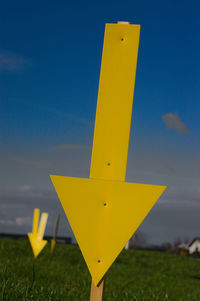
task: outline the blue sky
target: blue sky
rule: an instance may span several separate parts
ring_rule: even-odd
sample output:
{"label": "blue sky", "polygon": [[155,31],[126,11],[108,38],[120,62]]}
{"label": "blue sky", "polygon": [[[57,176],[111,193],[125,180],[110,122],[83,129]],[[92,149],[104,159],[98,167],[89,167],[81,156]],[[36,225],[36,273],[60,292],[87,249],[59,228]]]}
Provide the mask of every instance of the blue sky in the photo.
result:
{"label": "blue sky", "polygon": [[[173,206],[180,200],[187,185],[195,192],[194,198],[200,202],[200,193],[198,186],[200,159],[200,144],[199,133],[200,129],[199,114],[200,109],[199,98],[200,42],[199,37],[200,21],[199,17],[200,1],[92,1],[5,1],[1,4],[0,21],[0,157],[2,166],[1,181],[1,204],[6,208],[5,201],[17,205],[13,195],[24,192],[30,201],[22,211],[30,216],[35,205],[32,196],[40,191],[48,192],[52,199],[51,208],[58,201],[47,175],[52,172],[68,176],[81,176],[88,177],[93,135],[102,49],[105,23],[115,23],[120,20],[129,21],[134,24],[141,24],[141,33],[135,89],[129,156],[127,170],[127,179],[132,182],[137,181],[170,186],[164,197],[164,203],[168,204],[167,210],[173,210],[168,199],[173,199]],[[172,238],[166,224],[163,228],[159,241]],[[9,212],[5,210],[2,225],[4,231],[13,230],[5,223]],[[180,218],[180,228],[175,235],[183,237],[184,222]],[[188,222],[188,236],[196,235],[195,222],[190,230]],[[23,224],[19,231],[25,231],[31,225]],[[18,216],[12,212],[13,225]],[[46,207],[38,197],[38,205]],[[191,195],[189,190],[187,203],[189,205]],[[157,222],[152,228],[159,226]],[[153,217],[148,224],[153,223]]]}

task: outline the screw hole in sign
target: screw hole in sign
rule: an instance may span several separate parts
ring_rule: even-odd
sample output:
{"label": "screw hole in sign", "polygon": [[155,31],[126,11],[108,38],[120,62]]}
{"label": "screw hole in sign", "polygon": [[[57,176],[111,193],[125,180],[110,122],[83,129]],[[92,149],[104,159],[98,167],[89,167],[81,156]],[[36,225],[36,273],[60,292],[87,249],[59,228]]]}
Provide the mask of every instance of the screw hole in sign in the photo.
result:
{"label": "screw hole in sign", "polygon": [[107,206],[107,203],[104,203],[104,206]]}
{"label": "screw hole in sign", "polygon": [[112,164],[109,162],[106,164],[109,166]]}
{"label": "screw hole in sign", "polygon": [[98,264],[99,263],[102,261],[98,260]]}

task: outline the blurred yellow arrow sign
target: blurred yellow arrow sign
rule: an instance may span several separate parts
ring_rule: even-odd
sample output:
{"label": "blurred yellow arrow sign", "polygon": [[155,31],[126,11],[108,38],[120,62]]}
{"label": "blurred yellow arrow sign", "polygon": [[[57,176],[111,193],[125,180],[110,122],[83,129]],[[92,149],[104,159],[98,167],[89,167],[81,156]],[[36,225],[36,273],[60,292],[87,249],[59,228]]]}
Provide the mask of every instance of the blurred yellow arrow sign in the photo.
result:
{"label": "blurred yellow arrow sign", "polygon": [[[28,237],[33,251],[34,257],[37,258],[37,257],[44,247],[46,246],[47,242],[46,240],[43,240],[43,238],[47,222],[48,217],[48,213],[42,213],[41,217],[40,224],[39,223],[39,218],[40,210],[38,209],[34,209],[33,224],[33,226],[32,233],[28,233]],[[38,229],[38,224],[39,224],[39,228]]]}
{"label": "blurred yellow arrow sign", "polygon": [[[59,197],[93,279],[95,285],[98,285],[105,273],[158,199],[166,187],[159,186],[129,183],[125,183],[125,178],[131,119],[134,87],[140,31],[140,25],[125,24],[106,24],[99,87],[96,117],[90,175],[90,179],[84,179],[54,176],[50,176]],[[98,300],[92,297],[91,300]]]}

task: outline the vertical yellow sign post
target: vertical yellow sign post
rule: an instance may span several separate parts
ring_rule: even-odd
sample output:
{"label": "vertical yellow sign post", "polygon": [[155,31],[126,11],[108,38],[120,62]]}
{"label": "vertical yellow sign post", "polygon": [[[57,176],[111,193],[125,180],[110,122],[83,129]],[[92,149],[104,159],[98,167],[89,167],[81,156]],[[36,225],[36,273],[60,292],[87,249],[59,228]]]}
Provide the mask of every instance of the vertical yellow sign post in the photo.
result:
{"label": "vertical yellow sign post", "polygon": [[104,40],[99,87],[92,156],[90,175],[90,179],[86,179],[56,176],[50,176],[84,257],[92,277],[91,301],[102,301],[104,284],[103,277],[113,262],[166,188],[165,186],[160,186],[130,183],[125,182],[126,169],[130,130],[133,98],[140,30],[140,25],[131,25],[124,22],[116,24],[106,24]]}
{"label": "vertical yellow sign post", "polygon": [[[48,217],[48,213],[42,213],[40,224],[39,223],[39,219],[40,210],[38,209],[34,209],[33,224],[33,226],[32,233],[28,233],[28,237],[33,251],[34,257],[37,258],[37,257],[45,246],[46,246],[47,242],[46,240],[43,240],[43,238],[47,222]],[[40,226],[38,228],[38,223],[39,225]]]}

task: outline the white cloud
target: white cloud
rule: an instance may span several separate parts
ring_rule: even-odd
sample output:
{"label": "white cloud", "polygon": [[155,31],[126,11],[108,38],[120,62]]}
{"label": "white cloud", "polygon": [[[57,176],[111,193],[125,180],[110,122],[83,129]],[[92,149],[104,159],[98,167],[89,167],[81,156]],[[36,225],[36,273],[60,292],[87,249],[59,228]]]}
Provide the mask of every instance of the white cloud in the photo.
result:
{"label": "white cloud", "polygon": [[15,219],[16,225],[20,226],[27,225],[31,225],[32,223],[32,217],[28,216],[29,217],[18,217]]}
{"label": "white cloud", "polygon": [[23,186],[19,186],[18,189],[19,191],[23,192],[27,192],[31,191],[31,188],[33,188],[29,185],[21,185]]}
{"label": "white cloud", "polygon": [[51,191],[40,188],[36,188],[25,184],[26,185],[19,186],[15,188],[5,189],[0,189],[0,233],[24,233],[31,232],[32,228],[33,212],[34,208],[40,208],[40,214],[43,212],[48,212],[49,216],[47,226],[45,233],[47,235],[52,235],[54,230],[55,223],[57,214],[60,214],[59,236],[60,235],[73,237],[69,223],[68,223],[61,205],[59,201],[55,191]]}
{"label": "white cloud", "polygon": [[18,55],[14,54],[10,52],[0,52],[0,71],[8,70],[11,71],[16,71],[21,69],[26,65],[28,64],[28,60]]}
{"label": "white cloud", "polygon": [[180,119],[177,113],[168,113],[162,116],[162,118],[163,122],[165,123],[169,130],[170,129],[174,129],[178,132],[180,133],[187,134],[189,133],[189,129],[187,127]]}

